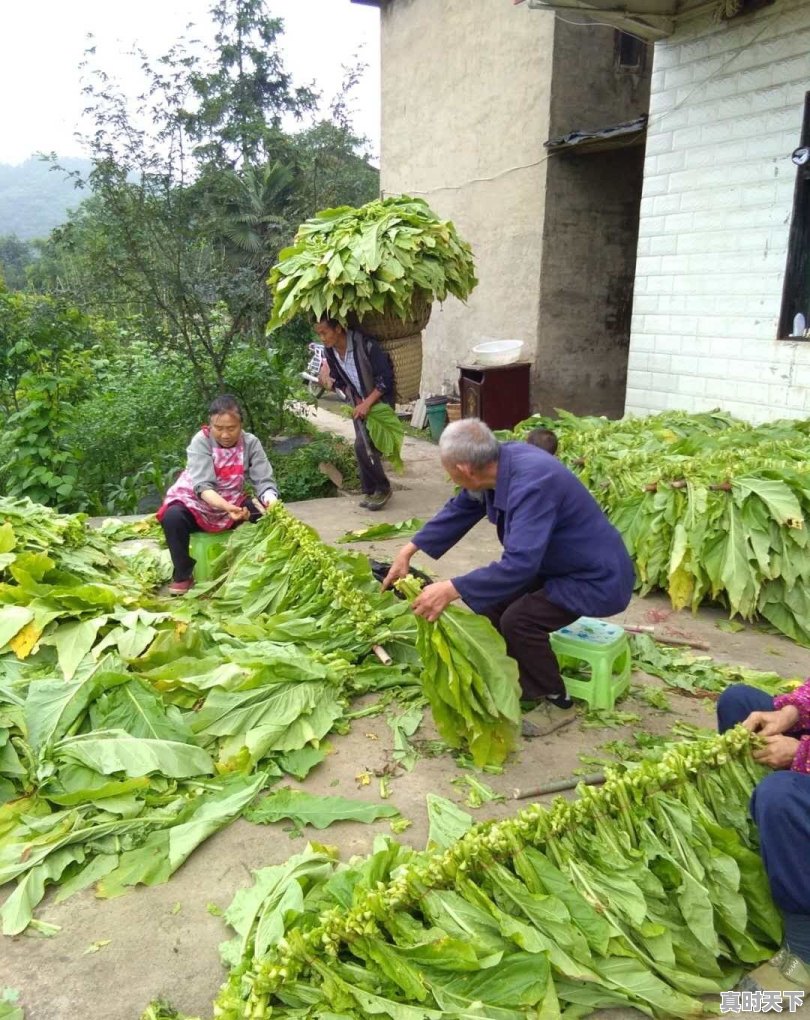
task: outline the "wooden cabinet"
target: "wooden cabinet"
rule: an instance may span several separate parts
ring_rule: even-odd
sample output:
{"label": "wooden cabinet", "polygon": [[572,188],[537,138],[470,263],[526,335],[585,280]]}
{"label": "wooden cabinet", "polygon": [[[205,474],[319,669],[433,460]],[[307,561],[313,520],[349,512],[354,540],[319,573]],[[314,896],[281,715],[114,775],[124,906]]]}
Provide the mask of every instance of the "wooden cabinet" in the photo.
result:
{"label": "wooden cabinet", "polygon": [[509,365],[492,367],[459,365],[459,384],[462,418],[478,417],[493,429],[510,429],[530,415],[530,372],[531,366],[529,362],[518,362]]}

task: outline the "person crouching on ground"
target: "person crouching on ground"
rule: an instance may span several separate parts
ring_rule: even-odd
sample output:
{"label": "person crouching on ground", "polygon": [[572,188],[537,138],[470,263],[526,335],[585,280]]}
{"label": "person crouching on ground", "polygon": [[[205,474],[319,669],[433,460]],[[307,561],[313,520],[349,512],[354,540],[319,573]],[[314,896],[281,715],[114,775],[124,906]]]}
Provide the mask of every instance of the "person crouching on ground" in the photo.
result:
{"label": "person crouching on ground", "polygon": [[[173,565],[173,580],[168,590],[174,595],[184,595],[194,584],[193,575],[194,562],[189,551],[191,533],[199,531],[220,532],[248,520],[255,522],[278,498],[278,490],[270,463],[258,438],[242,429],[242,414],[238,403],[232,396],[224,395],[214,399],[209,408],[209,422],[194,435],[187,449],[187,466],[168,491],[157,514],[165,535]],[[246,478],[250,481],[258,498],[250,500],[245,491]]]}
{"label": "person crouching on ground", "polygon": [[452,579],[427,585],[413,603],[413,611],[433,622],[452,601],[461,598],[474,611],[488,617],[504,637],[508,654],[518,662],[523,699],[535,703],[544,699],[561,708],[571,708],[548,635],[584,615],[599,617],[620,613],[629,604],[634,585],[634,568],[621,537],[582,482],[557,459],[525,442],[499,443],[489,428],[478,419],[466,419],[447,425],[438,443],[442,466],[461,491],[401,549],[384,582],[385,587],[407,574],[411,558],[419,549],[437,560],[485,517],[495,526],[504,551],[500,560]]}
{"label": "person crouching on ground", "polygon": [[357,330],[344,328],[337,320],[324,317],[315,324],[314,329],[326,349],[326,362],[321,367],[320,382],[326,389],[339,389],[353,406],[353,415],[356,438],[355,447],[362,489],[365,495],[359,506],[375,511],[381,510],[391,498],[391,486],[383,467],[381,454],[370,440],[365,420],[372,406],[380,399],[394,407],[394,376],[390,359],[375,340]]}
{"label": "person crouching on ground", "polygon": [[807,867],[807,856],[810,843],[810,682],[809,678],[804,684],[788,694],[774,698],[762,691],[743,684],[732,685],[722,692],[717,703],[718,730],[724,732],[739,723],[764,738],[764,747],[754,751],[754,759],[775,770],[758,782],[751,799],[750,813],[759,830],[760,852],[775,903],[782,913],[784,925],[784,945],[769,963],[758,968],[738,985],[738,989],[752,991],[790,987],[810,993],[810,878]]}
{"label": "person crouching on ground", "polygon": [[544,450],[553,456],[556,456],[558,445],[558,440],[556,435],[552,430],[544,428],[535,428],[526,435],[525,442]]}

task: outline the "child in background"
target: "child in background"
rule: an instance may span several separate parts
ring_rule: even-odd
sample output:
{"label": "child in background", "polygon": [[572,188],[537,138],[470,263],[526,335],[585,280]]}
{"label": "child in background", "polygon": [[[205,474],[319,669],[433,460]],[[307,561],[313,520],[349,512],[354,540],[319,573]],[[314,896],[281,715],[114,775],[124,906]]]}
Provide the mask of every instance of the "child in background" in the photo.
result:
{"label": "child in background", "polygon": [[544,428],[535,428],[526,437],[525,441],[530,444],[544,450],[555,457],[558,446],[558,442],[556,434],[551,430]]}

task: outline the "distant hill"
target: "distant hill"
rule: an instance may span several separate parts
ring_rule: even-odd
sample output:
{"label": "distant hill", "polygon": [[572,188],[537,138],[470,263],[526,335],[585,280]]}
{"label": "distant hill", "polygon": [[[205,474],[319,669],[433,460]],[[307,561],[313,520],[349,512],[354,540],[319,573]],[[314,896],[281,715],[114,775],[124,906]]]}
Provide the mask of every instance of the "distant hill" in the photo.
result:
{"label": "distant hill", "polygon": [[[18,165],[0,164],[0,236],[15,235],[23,240],[46,237],[52,229],[66,221],[68,210],[78,206],[87,193],[78,189],[62,172],[51,169],[51,164],[33,157]],[[60,164],[68,170],[78,171],[84,176],[90,171],[90,161],[74,158],[60,160]]]}

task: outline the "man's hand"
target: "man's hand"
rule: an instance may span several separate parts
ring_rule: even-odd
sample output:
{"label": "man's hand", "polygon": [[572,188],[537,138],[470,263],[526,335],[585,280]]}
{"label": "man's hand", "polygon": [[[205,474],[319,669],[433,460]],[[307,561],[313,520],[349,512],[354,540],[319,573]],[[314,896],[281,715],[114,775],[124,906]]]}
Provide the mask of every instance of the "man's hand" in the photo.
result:
{"label": "man's hand", "polygon": [[435,622],[447,606],[460,596],[452,582],[448,580],[433,583],[426,586],[412,604],[412,608],[414,613],[425,618],[430,622]]}
{"label": "man's hand", "polygon": [[786,705],[777,711],[754,711],[743,721],[742,725],[751,732],[758,733],[764,737],[768,737],[786,733],[797,725],[799,718],[799,711],[794,705]]}
{"label": "man's hand", "polygon": [[374,403],[367,398],[366,399],[357,404],[353,409],[352,414],[353,419],[365,419]]}
{"label": "man's hand", "polygon": [[388,573],[382,583],[382,590],[386,590],[392,586],[394,582],[407,576],[410,570],[410,561],[412,557],[417,550],[417,546],[410,542],[401,549],[395,558]]}
{"label": "man's hand", "polygon": [[760,763],[775,769],[788,769],[792,766],[800,741],[794,738],[780,735],[765,736],[765,747],[753,752],[753,758]]}

